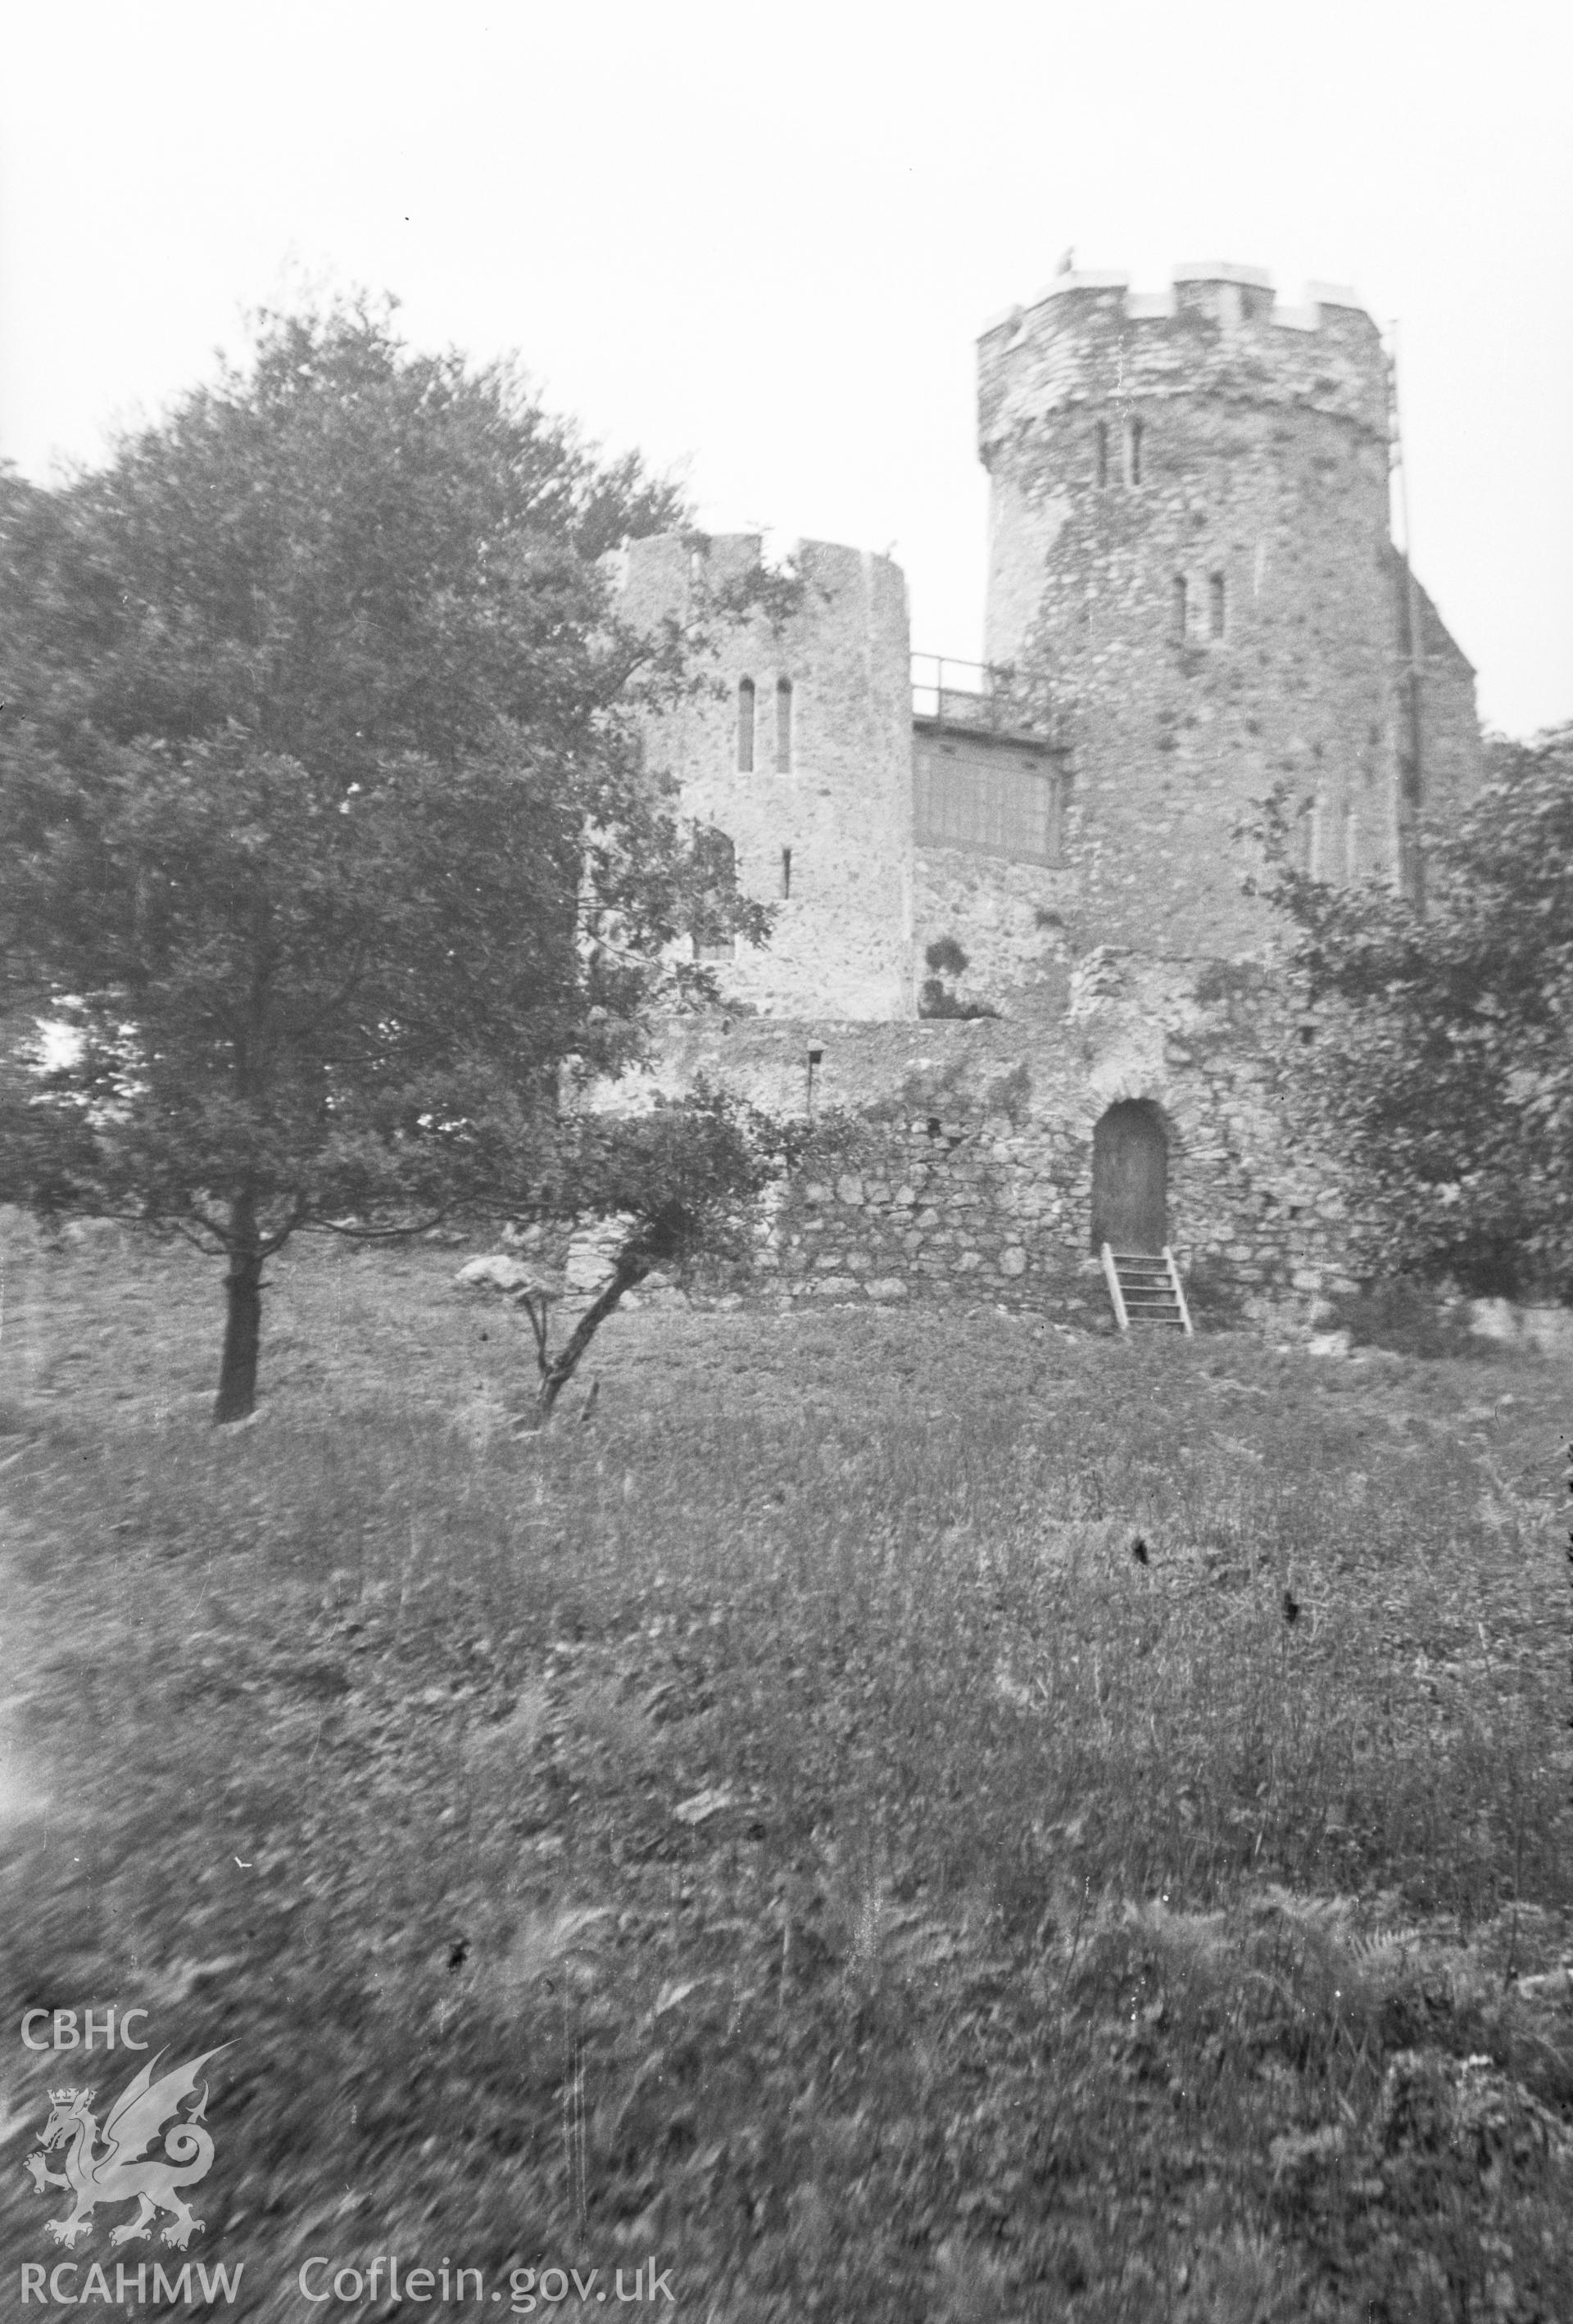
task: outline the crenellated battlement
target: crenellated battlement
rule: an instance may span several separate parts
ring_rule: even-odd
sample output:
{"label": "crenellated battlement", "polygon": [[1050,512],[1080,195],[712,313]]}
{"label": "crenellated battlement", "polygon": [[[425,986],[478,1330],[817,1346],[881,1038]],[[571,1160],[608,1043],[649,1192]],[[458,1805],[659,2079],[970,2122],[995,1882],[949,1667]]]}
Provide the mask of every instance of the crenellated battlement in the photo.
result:
{"label": "crenellated battlement", "polygon": [[1299,328],[1304,317],[1314,314],[1319,323],[1322,308],[1367,313],[1365,301],[1352,287],[1317,281],[1306,282],[1300,305],[1281,308],[1268,271],[1231,262],[1184,262],[1172,268],[1170,286],[1154,291],[1133,291],[1130,274],[1119,270],[1069,270],[1058,274],[1029,302],[1011,308],[986,323],[980,337],[986,337],[1005,327],[1015,327],[1025,314],[1050,300],[1082,292],[1094,292],[1118,297],[1129,319],[1147,319],[1173,316],[1182,304],[1205,310],[1209,302],[1197,293],[1224,287],[1254,294],[1245,304],[1252,313],[1277,321],[1291,318],[1291,327]]}
{"label": "crenellated battlement", "polygon": [[1342,1286],[1344,1203],[1335,1166],[1286,1107],[1286,1056],[1306,1033],[1279,990],[1283,929],[1264,895],[1260,827],[1271,799],[1292,864],[1319,881],[1417,885],[1427,849],[1449,828],[1482,779],[1471,672],[1391,542],[1387,372],[1377,327],[1353,290],[1317,281],[1287,304],[1263,269],[1209,260],[1178,265],[1161,290],[1136,290],[1124,273],[1068,272],[981,335],[979,436],[991,484],[984,661],[910,658],[905,585],[892,561],[831,542],[799,541],[784,566],[758,532],[636,540],[606,564],[631,628],[680,623],[694,648],[693,683],[644,705],[641,737],[646,779],[708,835],[708,860],[772,915],[767,946],[731,942],[708,896],[696,899],[668,957],[707,968],[719,1005],[673,1019],[658,1072],[674,1090],[705,1077],[781,1111],[859,1114],[861,1148],[817,1186],[793,1182],[757,1264],[791,1301],[927,1299],[1080,1305],[1087,1250],[1133,1193],[1123,1247],[1203,1257],[1219,1286],[1262,1313],[1284,1291]]}
{"label": "crenellated battlement", "polygon": [[1137,292],[1125,273],[1092,270],[1059,273],[1029,303],[994,319],[979,338],[980,447],[986,463],[997,442],[1059,410],[1107,401],[1127,410],[1140,401],[1215,394],[1235,402],[1298,405],[1346,420],[1374,437],[1385,435],[1388,416],[1385,364],[1378,328],[1354,290],[1321,281],[1307,284],[1300,304],[1282,304],[1265,271],[1225,261],[1178,264],[1166,290]]}
{"label": "crenellated battlement", "polygon": [[[1074,801],[1066,841],[1087,926],[1114,933],[1104,940],[1174,954],[1247,951],[1270,939],[1242,851],[1255,802],[1272,791],[1289,800],[1300,862],[1320,879],[1411,878],[1422,800],[1436,822],[1471,788],[1475,732],[1467,666],[1430,677],[1428,700],[1453,705],[1417,747],[1402,620],[1408,595],[1390,540],[1389,373],[1379,329],[1355,290],[1309,282],[1299,304],[1282,303],[1263,269],[1209,259],[1177,265],[1162,291],[1137,291],[1121,272],[1061,272],[1030,303],[996,320],[979,340],[979,447],[991,478],[986,654],[991,662],[1051,669],[1070,747]],[[1404,770],[1417,754],[1429,769],[1427,791]]]}

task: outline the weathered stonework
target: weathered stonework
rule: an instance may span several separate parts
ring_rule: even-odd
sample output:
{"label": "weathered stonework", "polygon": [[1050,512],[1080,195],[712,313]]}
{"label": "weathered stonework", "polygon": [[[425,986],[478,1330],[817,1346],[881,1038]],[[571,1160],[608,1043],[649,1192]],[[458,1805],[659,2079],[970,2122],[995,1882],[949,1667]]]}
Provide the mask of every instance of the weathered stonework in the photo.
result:
{"label": "weathered stonework", "polygon": [[[685,809],[731,835],[742,886],[779,912],[769,949],[713,963],[729,1014],[671,1027],[654,1078],[676,1089],[702,1073],[780,1114],[819,1113],[824,1152],[762,1228],[759,1277],[789,1300],[967,1298],[1104,1313],[1091,1239],[1094,1132],[1115,1108],[1139,1108],[1168,1169],[1161,1227],[1202,1306],[1255,1313],[1351,1285],[1356,1241],[1334,1168],[1295,1119],[1291,1058],[1316,1029],[1295,1019],[1272,969],[1278,927],[1258,892],[1264,803],[1274,798],[1301,866],[1334,883],[1375,877],[1420,891],[1426,851],[1455,821],[1482,779],[1472,671],[1389,539],[1389,373],[1376,327],[1350,292],[1316,285],[1306,307],[1287,309],[1254,269],[1181,268],[1166,293],[1133,297],[1121,276],[1070,274],[985,332],[979,346],[979,447],[992,482],[986,646],[990,667],[969,694],[939,671],[921,698],[911,690],[904,583],[889,561],[820,542],[800,545],[797,604],[738,618],[722,636],[712,688],[649,728],[650,761],[679,777]],[[758,566],[757,539],[645,540],[627,552],[623,612],[634,623],[688,619],[717,585]]]}
{"label": "weathered stonework", "polygon": [[921,946],[949,936],[963,945],[969,965],[948,981],[958,1002],[987,1004],[1017,1020],[1030,1023],[1054,1022],[1063,1012],[1069,983],[1069,950],[1066,932],[1070,899],[1069,881],[1026,864],[984,865],[959,850],[921,850],[916,860],[916,932]]}
{"label": "weathered stonework", "polygon": [[[796,606],[777,622],[763,611],[723,631],[722,649],[700,696],[650,723],[645,744],[652,765],[680,776],[684,811],[732,838],[741,887],[777,913],[773,943],[712,964],[738,1001],[779,1016],[816,1009],[833,994],[839,1012],[852,1018],[899,1018],[913,1014],[911,716],[909,630],[904,577],[890,559],[823,542],[803,541],[793,554],[800,587]],[[760,563],[757,536],[719,536],[701,549],[671,536],[633,543],[626,555],[622,612],[635,625],[690,617],[699,596]],[[740,690],[753,686],[752,749],[740,751]]]}
{"label": "weathered stonework", "polygon": [[[1257,803],[1277,790],[1303,863],[1333,881],[1402,872],[1410,718],[1404,576],[1388,536],[1389,418],[1385,359],[1376,327],[1349,293],[1323,287],[1310,307],[1285,309],[1255,271],[1220,266],[1180,271],[1168,298],[1130,298],[1123,277],[1068,275],[985,333],[979,346],[979,446],[993,483],[986,650],[992,661],[1048,669],[1067,720],[1076,783],[1066,840],[1087,940],[1193,959],[1258,949],[1268,933],[1264,905],[1241,890],[1256,860]],[[1444,812],[1480,779],[1471,672],[1428,607],[1421,805],[1433,769]]]}
{"label": "weathered stonework", "polygon": [[1268,980],[1228,981],[1206,1002],[1189,982],[1099,954],[1089,964],[1058,1028],[989,1020],[873,1026],[831,1021],[698,1020],[671,1028],[653,1079],[673,1092],[702,1077],[779,1116],[801,1118],[811,1102],[821,1137],[765,1231],[757,1263],[761,1280],[789,1299],[970,1297],[1066,1315],[1106,1312],[1091,1238],[1093,1130],[1108,1107],[1138,1097],[1158,1108],[1168,1148],[1168,1239],[1204,1310],[1213,1304],[1247,1316],[1353,1286],[1346,1210],[1295,1111],[1287,1057],[1304,1028],[1286,1018]]}
{"label": "weathered stonework", "polygon": [[[1450,636],[1426,592],[1416,583],[1412,591],[1420,642],[1420,766],[1415,775],[1412,742],[1400,731],[1400,790],[1416,794],[1408,812],[1420,837],[1420,858],[1449,834],[1485,779],[1472,668]],[[1395,614],[1394,655],[1402,664],[1411,661],[1408,575],[1395,552],[1393,559]]]}

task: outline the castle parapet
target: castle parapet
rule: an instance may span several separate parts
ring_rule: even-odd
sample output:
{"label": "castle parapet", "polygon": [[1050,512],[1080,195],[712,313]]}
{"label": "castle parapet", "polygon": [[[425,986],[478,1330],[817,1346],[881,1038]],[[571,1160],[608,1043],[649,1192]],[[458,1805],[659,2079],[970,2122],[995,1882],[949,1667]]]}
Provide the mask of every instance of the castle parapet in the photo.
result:
{"label": "castle parapet", "polygon": [[1258,404],[1292,404],[1346,420],[1372,438],[1384,437],[1388,422],[1385,366],[1378,328],[1352,289],[1321,282],[1309,284],[1300,305],[1281,305],[1264,271],[1223,261],[1177,265],[1167,290],[1133,292],[1127,275],[1097,270],[1057,275],[1033,300],[991,322],[979,339],[979,442],[986,465],[995,446],[1042,417],[1073,407],[1210,394]]}

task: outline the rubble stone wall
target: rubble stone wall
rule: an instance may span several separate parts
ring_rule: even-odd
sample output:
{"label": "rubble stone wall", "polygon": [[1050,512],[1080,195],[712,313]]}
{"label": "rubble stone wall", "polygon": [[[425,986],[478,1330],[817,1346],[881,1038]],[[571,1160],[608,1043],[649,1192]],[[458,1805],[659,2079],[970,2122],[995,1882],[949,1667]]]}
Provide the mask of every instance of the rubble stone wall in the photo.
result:
{"label": "rubble stone wall", "polygon": [[[775,620],[765,610],[718,628],[718,649],[699,695],[647,724],[647,761],[680,781],[682,813],[723,830],[735,844],[739,885],[777,912],[773,943],[714,964],[726,992],[754,1008],[785,1015],[829,1005],[848,1019],[901,1018],[913,1015],[911,696],[906,585],[892,560],[834,544],[806,540],[793,553],[800,589],[796,608]],[[761,538],[724,535],[699,548],[675,535],[633,542],[625,553],[621,611],[631,625],[652,628],[667,617],[687,622],[707,596],[761,563]],[[739,689],[745,678],[754,687],[752,767],[739,765]],[[783,728],[779,688],[791,687]]]}
{"label": "rubble stone wall", "polygon": [[[1261,1314],[1352,1286],[1361,1224],[1347,1218],[1337,1165],[1296,1118],[1291,1064],[1317,1028],[1299,1021],[1272,964],[1283,930],[1257,890],[1265,802],[1276,799],[1301,867],[1335,884],[1375,876],[1419,884],[1425,848],[1452,827],[1482,779],[1472,669],[1420,591],[1421,756],[1414,768],[1409,576],[1390,540],[1388,369],[1377,327],[1351,293],[1324,284],[1291,309],[1254,269],[1181,268],[1166,293],[1133,297],[1122,276],[1066,274],[979,341],[979,448],[992,482],[985,655],[1016,674],[975,697],[938,693],[917,744],[958,760],[942,784],[915,747],[905,583],[889,560],[823,542],[799,544],[796,600],[772,590],[719,632],[709,683],[646,730],[650,765],[678,779],[684,811],[730,835],[743,888],[777,910],[772,944],[714,964],[727,1013],[671,1027],[652,1078],[677,1090],[705,1075],[780,1114],[814,1112],[819,1136],[761,1239],[756,1277],[782,1299],[984,1297],[1049,1309],[1103,1303],[1090,1239],[1094,1129],[1110,1106],[1134,1099],[1156,1108],[1167,1147],[1168,1237],[1200,1306]],[[622,613],[634,625],[694,622],[729,583],[762,574],[760,539],[641,540],[624,552]],[[942,1015],[916,1015],[939,946]],[[1051,785],[1052,813],[1010,779],[1007,765]],[[995,739],[957,739],[973,699]],[[741,746],[744,680],[753,686],[752,753]]]}
{"label": "rubble stone wall", "polygon": [[[1286,309],[1252,269],[1187,270],[1164,298],[1130,298],[1122,277],[1069,275],[985,333],[979,346],[979,447],[993,484],[986,654],[992,661],[1049,670],[1059,693],[1075,775],[1065,853],[1078,890],[1081,938],[1180,959],[1259,951],[1269,938],[1264,907],[1240,885],[1255,861],[1258,802],[1280,791],[1302,864],[1331,881],[1394,873],[1400,862],[1401,761],[1407,745],[1407,678],[1398,634],[1398,569],[1389,542],[1387,372],[1377,327],[1348,293],[1326,289],[1310,307]],[[1429,689],[1429,753],[1438,764],[1438,798],[1450,797],[1479,760],[1471,672],[1455,648],[1445,676]]]}
{"label": "rubble stone wall", "polygon": [[694,1020],[670,1028],[655,1078],[675,1090],[703,1077],[781,1116],[813,1115],[817,1136],[761,1236],[755,1286],[785,1299],[981,1299],[1052,1313],[1104,1312],[1104,1293],[1090,1236],[1094,1128],[1107,1107],[1135,1097],[1156,1106],[1168,1146],[1168,1236],[1198,1311],[1260,1317],[1353,1286],[1346,1211],[1331,1167],[1294,1117],[1283,1061],[1301,1028],[1284,1019],[1265,982],[1224,973],[1202,1000],[1179,978],[1164,985],[1132,964],[1099,955],[1078,971],[1067,1013],[1056,1028],[988,1020],[874,1026],[833,1021]]}
{"label": "rubble stone wall", "polygon": [[918,847],[915,856],[914,922],[920,985],[930,975],[924,956],[929,946],[947,937],[958,944],[967,957],[967,968],[942,979],[958,1003],[990,1006],[1012,1019],[1036,1025],[1057,1021],[1066,1009],[1069,973],[1069,929],[1074,916],[1076,888],[1073,877],[1062,868],[1029,862],[1015,862],[948,847]]}
{"label": "rubble stone wall", "polygon": [[[1422,845],[1432,847],[1449,835],[1485,780],[1483,747],[1476,708],[1474,670],[1446,629],[1426,592],[1416,585],[1421,648],[1420,793],[1418,819]],[[1402,649],[1408,650],[1407,586],[1403,586],[1404,609]],[[1399,560],[1399,585],[1405,580]]]}

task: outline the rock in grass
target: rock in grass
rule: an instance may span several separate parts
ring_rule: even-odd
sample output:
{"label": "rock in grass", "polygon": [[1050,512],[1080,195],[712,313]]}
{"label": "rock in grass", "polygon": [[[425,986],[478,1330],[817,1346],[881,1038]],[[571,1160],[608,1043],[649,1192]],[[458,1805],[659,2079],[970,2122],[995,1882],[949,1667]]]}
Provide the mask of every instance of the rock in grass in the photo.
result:
{"label": "rock in grass", "polygon": [[722,1787],[708,1787],[680,1803],[673,1810],[675,1818],[690,1826],[698,1826],[736,1804],[733,1794]]}
{"label": "rock in grass", "polygon": [[537,1285],[539,1270],[525,1261],[504,1253],[495,1253],[471,1258],[459,1268],[454,1278],[456,1284],[466,1288],[479,1289],[491,1288],[505,1292],[533,1287]]}

